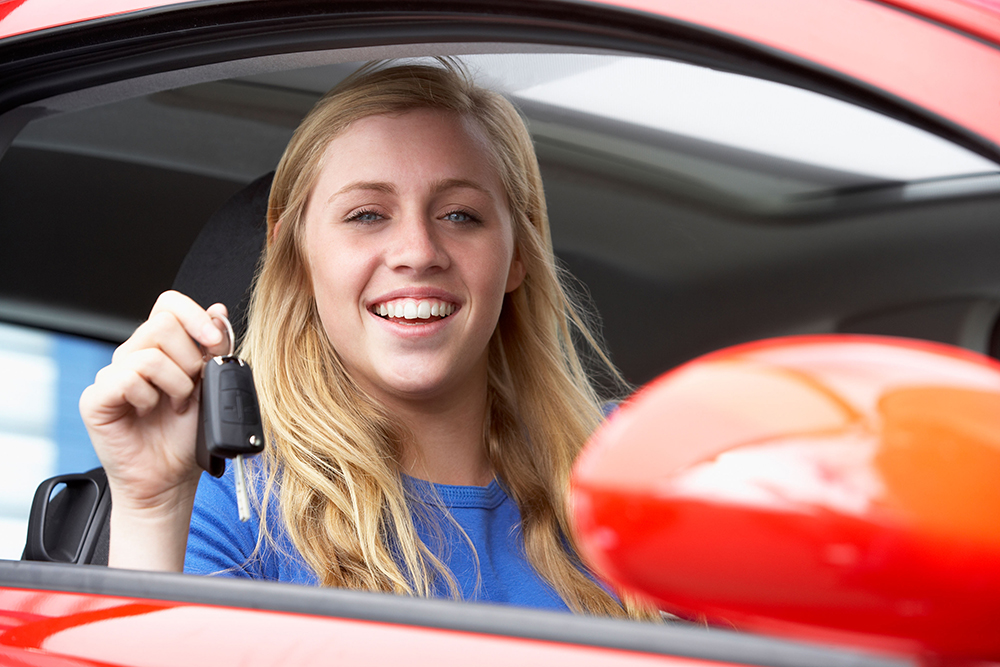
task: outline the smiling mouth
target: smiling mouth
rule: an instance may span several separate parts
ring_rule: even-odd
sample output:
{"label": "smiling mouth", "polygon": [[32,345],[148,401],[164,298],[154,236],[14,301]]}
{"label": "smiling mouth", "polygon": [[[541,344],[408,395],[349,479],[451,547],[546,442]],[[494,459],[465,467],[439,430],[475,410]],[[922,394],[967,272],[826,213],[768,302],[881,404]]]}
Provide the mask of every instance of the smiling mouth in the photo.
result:
{"label": "smiling mouth", "polygon": [[403,324],[424,324],[444,319],[453,314],[458,307],[454,304],[434,299],[398,299],[372,305],[369,309],[372,313],[384,319]]}

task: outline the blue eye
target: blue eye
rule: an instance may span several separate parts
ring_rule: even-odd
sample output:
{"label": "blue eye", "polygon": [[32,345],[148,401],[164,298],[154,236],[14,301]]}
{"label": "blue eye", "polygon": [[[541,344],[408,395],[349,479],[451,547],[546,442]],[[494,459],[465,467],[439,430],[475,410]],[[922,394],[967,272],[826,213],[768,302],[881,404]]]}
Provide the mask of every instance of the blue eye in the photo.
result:
{"label": "blue eye", "polygon": [[463,224],[478,224],[482,221],[477,217],[466,211],[462,210],[456,210],[448,213],[443,216],[443,219],[453,222]]}
{"label": "blue eye", "polygon": [[384,217],[376,211],[369,209],[362,209],[348,216],[347,220],[351,222],[370,223],[377,222]]}

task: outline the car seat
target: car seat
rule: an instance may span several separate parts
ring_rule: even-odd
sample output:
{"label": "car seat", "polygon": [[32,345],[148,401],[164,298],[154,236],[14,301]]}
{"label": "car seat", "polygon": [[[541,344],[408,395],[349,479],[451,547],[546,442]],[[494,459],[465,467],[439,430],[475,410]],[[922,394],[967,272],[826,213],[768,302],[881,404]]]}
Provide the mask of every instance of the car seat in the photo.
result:
{"label": "car seat", "polygon": [[[188,295],[204,307],[220,301],[228,307],[237,342],[241,341],[246,329],[247,310],[253,278],[265,243],[267,204],[273,172],[256,179],[225,203],[207,222],[184,259],[174,280],[173,288]],[[38,486],[30,511],[27,538],[22,560],[106,565],[108,561],[109,527],[111,499],[103,469],[97,468],[86,473],[61,475],[46,480]]]}

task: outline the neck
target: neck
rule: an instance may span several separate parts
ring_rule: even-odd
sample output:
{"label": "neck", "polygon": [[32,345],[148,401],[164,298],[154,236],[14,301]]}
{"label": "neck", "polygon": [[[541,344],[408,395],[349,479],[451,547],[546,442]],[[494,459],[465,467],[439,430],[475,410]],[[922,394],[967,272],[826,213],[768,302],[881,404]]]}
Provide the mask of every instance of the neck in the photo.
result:
{"label": "neck", "polygon": [[463,391],[449,397],[417,401],[390,399],[386,404],[408,428],[412,440],[403,444],[402,459],[402,470],[410,476],[436,483],[457,485],[486,486],[493,480],[493,471],[487,455],[484,440],[485,417],[487,408],[487,395],[485,381],[478,392]]}

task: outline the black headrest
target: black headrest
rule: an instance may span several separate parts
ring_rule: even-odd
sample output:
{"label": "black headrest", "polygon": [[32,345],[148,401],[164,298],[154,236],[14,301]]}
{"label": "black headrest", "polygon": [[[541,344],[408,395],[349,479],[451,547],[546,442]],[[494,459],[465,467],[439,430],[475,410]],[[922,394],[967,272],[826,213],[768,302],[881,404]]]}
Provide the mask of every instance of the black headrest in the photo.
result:
{"label": "black headrest", "polygon": [[226,305],[238,341],[242,340],[247,324],[247,310],[252,282],[266,239],[266,217],[268,197],[274,173],[271,172],[255,180],[225,203],[209,220],[196,239],[180,267],[173,283],[173,289],[186,294],[204,307],[220,302]]}

